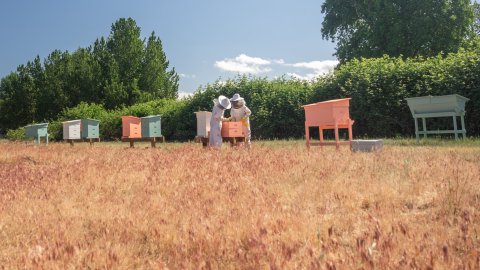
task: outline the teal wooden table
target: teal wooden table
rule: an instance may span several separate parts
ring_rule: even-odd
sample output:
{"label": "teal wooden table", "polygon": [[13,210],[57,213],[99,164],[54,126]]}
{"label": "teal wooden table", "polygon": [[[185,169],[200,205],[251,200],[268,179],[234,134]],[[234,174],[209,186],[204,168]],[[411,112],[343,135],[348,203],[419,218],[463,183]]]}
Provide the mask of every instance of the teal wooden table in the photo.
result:
{"label": "teal wooden table", "polygon": [[48,123],[40,123],[38,124],[34,124],[25,126],[25,134],[27,138],[34,138],[37,144],[40,144],[40,141],[41,137],[45,137],[47,146],[48,144]]}
{"label": "teal wooden table", "polygon": [[[466,131],[464,118],[465,114],[465,104],[469,99],[465,97],[455,94],[451,95],[437,96],[427,96],[410,98],[406,98],[406,100],[410,109],[415,122],[415,128],[416,140],[419,141],[420,134],[427,138],[427,134],[454,134],[456,139],[458,139],[458,134],[462,134],[464,139],[466,138]],[[453,130],[427,130],[426,123],[426,118],[438,118],[440,117],[452,117],[453,121]],[[461,129],[457,129],[457,117],[460,117],[461,121]],[[418,119],[422,119],[422,131],[419,130],[418,123]]]}

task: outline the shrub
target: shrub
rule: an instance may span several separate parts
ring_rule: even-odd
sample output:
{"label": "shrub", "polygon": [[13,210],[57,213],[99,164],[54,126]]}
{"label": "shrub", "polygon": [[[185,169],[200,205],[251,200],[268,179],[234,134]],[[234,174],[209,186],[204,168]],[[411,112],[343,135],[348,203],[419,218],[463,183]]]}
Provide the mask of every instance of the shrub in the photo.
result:
{"label": "shrub", "polygon": [[16,129],[13,129],[7,130],[6,136],[5,136],[7,139],[16,141],[17,140],[24,140],[25,138],[25,131],[24,127],[20,127]]}

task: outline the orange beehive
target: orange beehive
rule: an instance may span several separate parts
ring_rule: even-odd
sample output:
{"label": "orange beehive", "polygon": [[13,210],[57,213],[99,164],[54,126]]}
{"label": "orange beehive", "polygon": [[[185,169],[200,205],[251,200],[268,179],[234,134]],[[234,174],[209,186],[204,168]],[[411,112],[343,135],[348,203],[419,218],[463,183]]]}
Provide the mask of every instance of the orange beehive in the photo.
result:
{"label": "orange beehive", "polygon": [[245,137],[245,135],[243,129],[242,122],[223,122],[222,127],[221,133],[222,137]]}
{"label": "orange beehive", "polygon": [[335,123],[340,125],[344,125],[348,124],[350,119],[349,114],[349,102],[351,98],[347,98],[341,99],[332,100],[305,105],[303,106],[305,110],[305,121],[312,126],[325,125],[335,125]]}
{"label": "orange beehive", "polygon": [[137,117],[129,116],[122,116],[122,138],[141,138],[141,118]]}
{"label": "orange beehive", "polygon": [[[307,147],[310,147],[310,142],[309,127],[318,127],[320,135],[320,145],[322,146],[328,144],[323,142],[323,130],[328,129],[334,129],[335,137],[335,144],[338,149],[340,144],[351,144],[352,136],[352,126],[354,121],[350,119],[349,112],[349,102],[351,98],[346,98],[342,99],[338,99],[321,102],[305,105],[303,107],[305,111],[305,129],[306,133]],[[344,142],[339,142],[338,128],[348,128],[348,141]]]}

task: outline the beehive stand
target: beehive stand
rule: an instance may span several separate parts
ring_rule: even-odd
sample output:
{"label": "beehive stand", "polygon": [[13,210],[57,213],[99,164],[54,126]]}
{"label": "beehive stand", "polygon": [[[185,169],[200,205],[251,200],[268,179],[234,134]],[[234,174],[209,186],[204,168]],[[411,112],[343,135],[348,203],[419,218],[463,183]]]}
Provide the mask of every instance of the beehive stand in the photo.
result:
{"label": "beehive stand", "polygon": [[154,148],[156,147],[156,143],[159,142],[164,143],[165,141],[165,137],[163,136],[159,137],[141,138],[130,138],[122,137],[122,142],[129,142],[130,144],[130,148],[134,148],[134,143],[137,142],[141,142],[150,141],[151,143],[151,147]]}
{"label": "beehive stand", "polygon": [[[456,140],[459,138],[457,134],[462,134],[464,140],[466,137],[466,131],[464,119],[465,113],[465,104],[469,99],[459,95],[453,94],[455,95],[433,96],[429,96],[410,98],[406,98],[409,107],[415,122],[415,131],[416,139],[417,143],[421,134],[427,139],[427,134],[454,134]],[[453,130],[427,130],[426,123],[426,118],[440,118],[442,117],[452,117],[453,123]],[[461,121],[461,129],[457,130],[457,117],[460,117]],[[422,119],[422,131],[419,130],[418,123],[418,119]]]}
{"label": "beehive stand", "polygon": [[[351,141],[353,136],[352,131],[352,126],[355,122],[349,118],[349,104],[350,98],[346,98],[344,99],[339,99],[305,105],[303,107],[305,111],[305,123],[306,143],[307,149],[311,146],[318,145],[322,147],[326,145],[335,145],[338,150],[340,145],[349,145],[351,149]],[[319,143],[311,142],[309,127],[318,127],[319,131]],[[335,136],[335,142],[324,142],[323,131],[333,129]],[[348,141],[340,141],[339,136],[339,129],[348,129]]]}
{"label": "beehive stand", "polygon": [[93,146],[94,144],[94,142],[100,142],[100,138],[90,138],[88,139],[66,139],[65,141],[68,143],[73,147],[75,142],[89,142],[90,146]]}
{"label": "beehive stand", "polygon": [[246,138],[244,137],[223,137],[223,141],[225,142],[229,142],[231,146],[238,146],[240,142],[241,143],[246,143]]}
{"label": "beehive stand", "polygon": [[197,136],[194,138],[194,142],[198,143],[202,143],[202,145],[204,148],[208,147],[209,141],[209,137],[201,137]]}
{"label": "beehive stand", "polygon": [[41,123],[39,124],[34,124],[26,126],[25,127],[25,134],[27,138],[34,138],[36,143],[40,145],[41,138],[45,136],[46,143],[48,146],[48,136],[49,138],[48,131],[48,123]]}

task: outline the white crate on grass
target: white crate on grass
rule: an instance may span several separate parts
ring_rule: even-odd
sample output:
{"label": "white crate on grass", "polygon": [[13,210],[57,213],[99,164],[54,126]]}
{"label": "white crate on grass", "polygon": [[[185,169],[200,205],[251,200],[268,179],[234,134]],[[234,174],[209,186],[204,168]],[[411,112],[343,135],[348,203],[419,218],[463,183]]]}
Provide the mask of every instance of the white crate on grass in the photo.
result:
{"label": "white crate on grass", "polygon": [[383,147],[383,140],[352,140],[351,143],[352,147],[352,151],[357,152],[372,152],[381,150]]}

